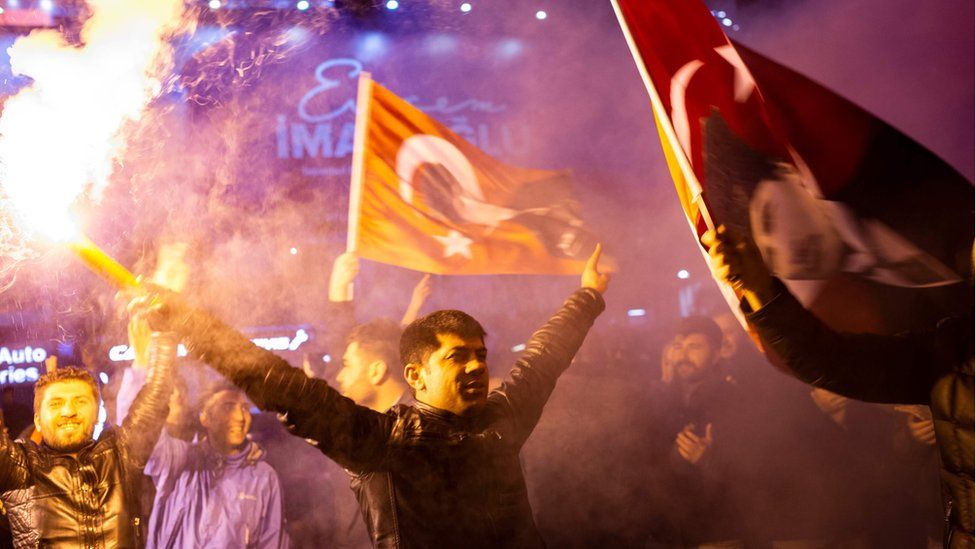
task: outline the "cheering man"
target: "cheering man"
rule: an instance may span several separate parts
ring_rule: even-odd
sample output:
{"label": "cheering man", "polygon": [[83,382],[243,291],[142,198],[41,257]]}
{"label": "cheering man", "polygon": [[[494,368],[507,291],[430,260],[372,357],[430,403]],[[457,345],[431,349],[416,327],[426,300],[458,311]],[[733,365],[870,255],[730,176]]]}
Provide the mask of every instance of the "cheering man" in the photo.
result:
{"label": "cheering man", "polygon": [[366,481],[358,484],[358,500],[375,547],[544,547],[533,520],[518,452],[535,426],[560,374],[568,367],[593,322],[604,308],[603,295],[610,278],[598,271],[599,245],[585,266],[581,288],[569,297],[560,310],[534,334],[502,387],[489,393],[483,327],[473,318],[461,311],[437,311],[406,326],[400,345],[400,361],[417,402],[399,405],[384,414],[353,403],[320,379],[312,379],[277,356],[258,347],[205,312],[185,306],[174,295],[158,292],[143,297],[133,305],[150,309],[156,325],[171,327],[183,337],[188,349],[242,389],[262,409],[283,414],[294,435],[315,440],[320,451]]}
{"label": "cheering man", "polygon": [[162,429],[172,388],[172,369],[176,354],[176,341],[167,334],[153,334],[149,355],[150,369],[148,380],[136,398],[121,428],[108,430],[97,440],[92,440],[100,401],[97,383],[85,369],[60,368],[41,376],[36,385],[34,401],[34,422],[43,439],[41,444],[11,440],[4,429],[0,429],[0,492],[9,515],[15,547],[139,547],[143,546],[138,508],[138,480]]}

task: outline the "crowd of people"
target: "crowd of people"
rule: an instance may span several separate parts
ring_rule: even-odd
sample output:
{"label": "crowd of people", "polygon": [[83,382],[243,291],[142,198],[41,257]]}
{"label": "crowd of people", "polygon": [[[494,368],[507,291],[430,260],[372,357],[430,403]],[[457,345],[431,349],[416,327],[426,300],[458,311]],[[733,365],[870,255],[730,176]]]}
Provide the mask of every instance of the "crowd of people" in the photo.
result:
{"label": "crowd of people", "polygon": [[[129,338],[136,357],[116,390],[104,394],[86,369],[63,367],[44,374],[35,389],[34,430],[0,436],[0,491],[13,546],[164,547],[767,547],[780,549],[942,546],[972,547],[972,318],[902,339],[833,334],[795,303],[744,240],[724,231],[708,235],[715,273],[744,291],[743,312],[795,379],[775,370],[749,340],[731,311],[679,318],[670,329],[645,334],[643,326],[592,325],[603,309],[609,277],[599,271],[599,250],[589,259],[579,288],[529,340],[514,362],[490,368],[483,325],[463,311],[445,310],[420,315],[431,289],[429,278],[421,280],[402,320],[357,318],[351,291],[359,261],[345,253],[335,261],[326,309],[327,347],[338,360],[332,370],[312,358],[294,366],[255,345],[223,322],[166,290],[149,286],[130,302]],[[100,395],[110,404],[110,428],[95,440],[92,435]],[[955,385],[952,405],[937,399],[948,376]],[[178,340],[189,350],[189,359],[176,359]]]}

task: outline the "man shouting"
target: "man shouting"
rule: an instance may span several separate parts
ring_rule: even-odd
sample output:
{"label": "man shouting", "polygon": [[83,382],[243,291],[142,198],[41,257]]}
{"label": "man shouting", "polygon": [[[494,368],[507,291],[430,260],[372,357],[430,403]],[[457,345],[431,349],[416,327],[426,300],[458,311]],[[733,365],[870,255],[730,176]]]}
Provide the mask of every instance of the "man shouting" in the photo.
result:
{"label": "man shouting", "polygon": [[533,520],[518,452],[535,426],[560,374],[568,367],[594,321],[604,307],[603,295],[610,278],[598,271],[599,245],[585,266],[581,287],[568,298],[561,309],[532,336],[504,384],[489,394],[484,329],[474,318],[460,311],[437,311],[406,326],[400,345],[400,358],[405,378],[417,402],[397,405],[384,414],[353,403],[320,379],[312,379],[277,356],[258,347],[204,311],[192,309],[167,293],[144,296],[135,306],[149,309],[157,327],[170,327],[183,337],[189,351],[240,387],[262,409],[282,414],[294,435],[315,440],[319,449],[353,474],[361,510],[375,547],[544,547]]}

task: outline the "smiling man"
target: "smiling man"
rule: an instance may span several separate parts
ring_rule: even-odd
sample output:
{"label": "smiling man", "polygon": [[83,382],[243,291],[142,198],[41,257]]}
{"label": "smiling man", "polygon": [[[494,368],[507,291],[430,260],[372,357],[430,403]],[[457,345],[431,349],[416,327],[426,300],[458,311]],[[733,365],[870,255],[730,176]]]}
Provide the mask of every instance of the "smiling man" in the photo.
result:
{"label": "smiling man", "polygon": [[[198,417],[207,437],[199,442],[184,441],[168,433],[162,435],[145,470],[154,482],[156,493],[149,531],[148,548],[195,547],[250,547],[262,549],[274,549],[288,546],[282,515],[282,496],[277,474],[265,460],[263,449],[247,438],[251,425],[250,404],[243,393],[232,387],[220,387],[210,390],[203,400]],[[186,424],[185,417],[189,412],[183,404],[182,395],[176,394],[172,401],[166,430],[175,433]]]}
{"label": "smiling man", "polygon": [[184,305],[176,296],[160,291],[142,298],[133,307],[149,308],[158,326],[170,326],[181,333],[191,353],[205,361],[238,386],[262,409],[282,413],[293,434],[315,440],[318,448],[357,477],[354,486],[374,547],[544,547],[533,519],[519,457],[520,449],[534,428],[559,376],[570,364],[596,317],[602,312],[609,277],[598,270],[599,246],[584,268],[581,288],[572,294],[557,313],[532,336],[503,386],[489,394],[484,331],[474,319],[459,311],[439,311],[412,322],[404,331],[400,347],[404,376],[416,395],[415,404],[398,404],[384,414],[354,403],[320,379],[311,379],[275,355],[261,349],[207,313]]}
{"label": "smiling man", "polygon": [[92,440],[100,399],[96,382],[86,370],[75,368],[59,368],[40,377],[35,388],[35,426],[42,438],[42,444],[11,440],[4,430],[0,430],[0,490],[8,513],[16,547],[142,547],[141,527],[138,512],[138,479],[163,425],[172,384],[171,372],[176,351],[176,340],[163,334],[153,334],[150,349],[150,371],[148,381],[137,397],[126,420],[119,429],[107,429],[98,440]]}

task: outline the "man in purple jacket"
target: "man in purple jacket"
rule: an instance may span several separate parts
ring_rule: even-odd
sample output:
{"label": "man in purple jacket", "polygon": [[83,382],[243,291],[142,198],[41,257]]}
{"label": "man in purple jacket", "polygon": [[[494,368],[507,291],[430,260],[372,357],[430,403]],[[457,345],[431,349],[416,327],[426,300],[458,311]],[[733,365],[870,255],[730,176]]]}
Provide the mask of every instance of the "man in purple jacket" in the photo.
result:
{"label": "man in purple jacket", "polygon": [[210,547],[231,547],[268,549],[288,547],[282,512],[282,496],[277,474],[264,458],[264,449],[247,438],[251,424],[250,404],[242,393],[232,386],[210,391],[204,398],[199,415],[199,421],[207,435],[202,441],[190,442],[178,438],[179,428],[188,412],[182,402],[182,395],[173,394],[165,432],[161,436],[144,471],[154,482],[156,494],[149,524],[147,548]]}

